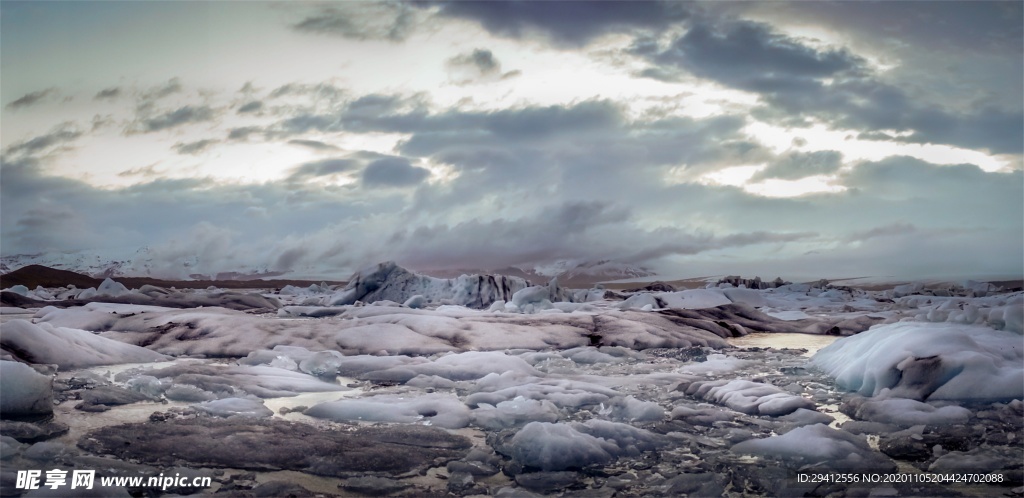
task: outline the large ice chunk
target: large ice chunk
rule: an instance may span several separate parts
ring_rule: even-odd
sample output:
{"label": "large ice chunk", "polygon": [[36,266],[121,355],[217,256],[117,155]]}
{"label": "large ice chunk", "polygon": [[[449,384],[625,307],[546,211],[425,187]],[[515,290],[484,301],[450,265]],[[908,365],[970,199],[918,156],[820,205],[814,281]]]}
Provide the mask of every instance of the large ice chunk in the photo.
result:
{"label": "large ice chunk", "polygon": [[769,384],[759,383],[741,379],[725,380],[694,382],[687,387],[686,393],[723,405],[740,412],[753,415],[781,416],[791,413],[801,408],[814,410],[815,406],[811,400],[785,392],[779,388]]}
{"label": "large ice chunk", "polygon": [[196,404],[196,408],[209,414],[220,417],[240,416],[261,418],[273,416],[273,412],[268,408],[264,404],[261,400],[248,398],[226,398]]}
{"label": "large ice chunk", "polygon": [[612,398],[606,408],[602,403],[602,409],[598,412],[603,415],[607,415],[612,419],[629,422],[646,422],[661,421],[665,416],[665,411],[658,403],[642,401],[632,396]]}
{"label": "large ice chunk", "polygon": [[515,292],[529,286],[529,282],[522,278],[499,275],[463,275],[454,279],[441,279],[417,274],[400,267],[393,260],[361,270],[351,277],[346,288],[330,298],[326,304],[337,305],[352,304],[357,301],[370,302],[389,300],[400,303],[405,302],[415,295],[421,295],[428,301],[437,303],[446,302],[479,309],[486,308],[496,301],[500,300],[509,301]]}
{"label": "large ice chunk", "polygon": [[477,384],[477,392],[466,397],[465,402],[472,407],[484,402],[493,405],[520,397],[537,400],[546,400],[561,408],[576,408],[589,405],[598,405],[620,395],[617,391],[600,385],[566,379],[541,379],[534,377],[515,375],[505,374],[491,374],[479,380]]}
{"label": "large ice chunk", "polygon": [[509,442],[508,450],[512,459],[525,466],[539,468],[545,471],[553,471],[584,467],[595,464],[605,464],[621,456],[637,456],[643,451],[653,450],[663,444],[658,435],[626,424],[596,420],[591,420],[585,423],[566,424],[562,423],[532,422],[521,429]]}
{"label": "large ice chunk", "polygon": [[679,322],[679,318],[656,313],[625,311],[607,314],[569,313],[530,315],[482,312],[465,308],[425,310],[386,306],[348,307],[340,320],[285,320],[218,308],[207,308],[186,310],[93,303],[79,308],[59,309],[49,306],[36,313],[35,320],[56,326],[105,331],[102,335],[170,355],[192,354],[243,357],[270,344],[301,347],[310,350],[335,350],[347,355],[427,355],[444,352],[520,348],[539,350],[550,348],[565,349],[597,343],[636,349],[706,346],[717,348],[727,346],[723,337],[707,329],[722,327],[707,320],[693,322],[693,326]]}
{"label": "large ice chunk", "polygon": [[723,291],[716,289],[694,289],[675,292],[666,292],[654,294],[657,297],[668,307],[672,308],[689,309],[695,309],[710,308],[725,305],[732,304],[733,301],[726,296]]}
{"label": "large ice chunk", "polygon": [[109,278],[106,278],[97,289],[97,293],[100,295],[113,296],[121,296],[132,292],[124,286],[124,285]]}
{"label": "large ice chunk", "polygon": [[190,385],[205,391],[217,393],[224,397],[240,391],[262,398],[293,396],[300,393],[346,391],[350,389],[334,383],[326,382],[307,374],[269,366],[228,365],[224,366],[194,363],[183,363],[164,368],[147,370],[141,373],[178,385]]}
{"label": "large ice chunk", "polygon": [[865,439],[842,430],[833,429],[823,424],[815,424],[796,428],[780,436],[775,436],[763,439],[754,439],[741,442],[731,447],[734,452],[777,458],[790,463],[795,467],[810,465],[820,469],[831,469],[844,471],[865,470],[888,471],[895,469],[895,464],[880,453],[872,450]]}
{"label": "large ice chunk", "polygon": [[382,395],[356,399],[345,399],[317,404],[303,412],[309,416],[338,421],[363,421],[411,423],[418,422],[450,429],[459,429],[468,426],[471,417],[470,410],[454,396],[436,394],[416,397],[392,395]]}
{"label": "large ice chunk", "polygon": [[613,455],[618,449],[616,445],[604,439],[581,433],[568,424],[540,422],[530,422],[511,439],[510,446],[512,458],[522,465],[539,468],[546,471],[563,470],[571,468],[580,468],[594,464],[605,464],[615,459]]}
{"label": "large ice chunk", "polygon": [[23,296],[28,296],[29,290],[27,286],[18,284],[9,288],[3,289],[4,292],[11,292]]}
{"label": "large ice chunk", "polygon": [[166,361],[169,357],[145,348],[102,337],[84,330],[60,327],[55,327],[47,323],[34,324],[26,320],[13,320],[0,325],[0,348],[13,352],[19,357],[33,363],[56,364],[63,368],[79,368],[102,365]]}
{"label": "large ice chunk", "polygon": [[766,301],[762,293],[757,290],[738,288],[722,289],[723,294],[732,302],[745,304],[756,307],[762,307],[766,305]]}
{"label": "large ice chunk", "polygon": [[967,424],[971,414],[970,410],[957,406],[946,406],[938,407],[912,399],[898,398],[881,399],[855,398],[851,402],[851,410],[855,418],[862,420],[906,426],[923,425],[942,425]]}
{"label": "large ice chunk", "polygon": [[500,402],[496,406],[480,402],[477,409],[472,412],[474,424],[489,430],[499,430],[529,422],[555,422],[560,418],[559,409],[549,401],[543,400],[539,401],[525,398],[520,396],[512,400]]}
{"label": "large ice chunk", "polygon": [[923,400],[975,400],[979,401],[1021,399],[1024,395],[1024,337],[1012,332],[994,330],[987,327],[942,323],[901,322],[876,327],[860,334],[838,340],[812,357],[815,364],[834,377],[841,388],[868,396],[878,395],[888,388],[887,395]]}
{"label": "large ice chunk", "polygon": [[650,311],[656,308],[662,308],[664,303],[660,301],[650,293],[639,293],[631,296],[616,306],[620,309],[634,309],[646,311]]}
{"label": "large ice chunk", "polygon": [[0,413],[6,417],[17,417],[47,415],[53,412],[52,378],[39,373],[31,367],[25,364],[11,361],[0,361]]}

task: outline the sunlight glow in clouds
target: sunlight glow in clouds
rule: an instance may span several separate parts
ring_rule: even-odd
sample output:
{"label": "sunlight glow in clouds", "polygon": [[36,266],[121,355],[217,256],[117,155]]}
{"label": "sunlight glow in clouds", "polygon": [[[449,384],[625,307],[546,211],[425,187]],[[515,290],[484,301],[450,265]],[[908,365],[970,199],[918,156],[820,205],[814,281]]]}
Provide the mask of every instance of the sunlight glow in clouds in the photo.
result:
{"label": "sunlight glow in clouds", "polygon": [[745,190],[752,193],[769,197],[792,197],[810,194],[845,192],[846,187],[832,183],[835,179],[830,177],[820,176],[815,176],[789,181],[791,180],[768,179],[759,183],[747,184],[743,185]]}
{"label": "sunlight glow in clouds", "polygon": [[[900,155],[914,157],[935,164],[945,165],[960,164],[974,164],[989,172],[996,172],[1006,167],[1008,163],[988,153],[941,144],[922,144],[872,140],[864,140],[856,138],[858,132],[854,130],[830,130],[821,124],[808,128],[781,128],[761,122],[753,122],[746,127],[745,131],[776,151],[781,152],[793,147],[794,141],[805,140],[807,145],[800,147],[805,150],[835,150],[842,153],[846,161],[876,161],[892,156]],[[908,133],[893,133],[897,137]]]}

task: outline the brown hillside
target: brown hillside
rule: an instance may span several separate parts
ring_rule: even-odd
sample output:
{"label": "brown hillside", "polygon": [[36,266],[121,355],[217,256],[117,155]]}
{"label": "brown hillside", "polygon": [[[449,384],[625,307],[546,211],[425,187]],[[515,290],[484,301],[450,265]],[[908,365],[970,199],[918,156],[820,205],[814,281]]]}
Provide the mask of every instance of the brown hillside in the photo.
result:
{"label": "brown hillside", "polygon": [[40,285],[44,287],[58,287],[70,285],[74,285],[79,288],[97,287],[103,280],[69,271],[56,269],[40,265],[29,265],[0,276],[0,288],[7,288],[17,285],[24,285],[30,289]]}
{"label": "brown hillside", "polygon": [[[98,287],[102,283],[102,279],[98,279],[70,271],[55,269],[40,265],[29,265],[0,276],[0,288],[7,288],[17,285],[24,285],[30,289],[40,285],[44,287],[58,287],[74,285],[78,288]],[[202,289],[211,286],[226,289],[280,288],[286,285],[306,287],[312,284],[319,284],[321,281],[293,280],[288,279],[274,280],[197,280],[191,281],[169,280],[141,277],[121,277],[113,279],[129,288],[139,288],[146,284],[162,287],[174,287],[180,289]],[[344,285],[346,282],[326,281],[332,285]]]}

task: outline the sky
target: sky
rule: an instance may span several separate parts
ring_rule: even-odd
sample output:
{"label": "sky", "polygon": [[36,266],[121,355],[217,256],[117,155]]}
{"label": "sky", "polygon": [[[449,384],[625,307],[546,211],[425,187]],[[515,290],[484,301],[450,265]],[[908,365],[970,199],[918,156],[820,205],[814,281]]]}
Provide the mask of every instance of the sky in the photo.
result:
{"label": "sky", "polygon": [[881,276],[925,278],[955,275],[1022,275],[1024,269],[1024,1],[760,2],[115,2],[2,2],[0,12],[0,255],[85,253],[129,261],[126,268],[159,276],[257,271],[340,278],[365,265],[391,259],[419,270],[492,269],[608,260],[631,264],[675,277],[726,274],[785,278]]}

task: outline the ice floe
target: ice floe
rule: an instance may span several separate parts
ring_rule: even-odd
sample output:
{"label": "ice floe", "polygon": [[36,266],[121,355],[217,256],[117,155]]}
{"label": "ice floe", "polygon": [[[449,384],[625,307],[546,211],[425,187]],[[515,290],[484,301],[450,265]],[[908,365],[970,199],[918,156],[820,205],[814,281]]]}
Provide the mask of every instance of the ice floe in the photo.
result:
{"label": "ice floe", "polygon": [[52,382],[51,377],[41,374],[27,364],[10,361],[0,361],[0,413],[5,417],[26,417],[52,414]]}
{"label": "ice floe", "polygon": [[307,409],[304,413],[309,416],[339,421],[351,421],[421,423],[451,429],[459,429],[469,425],[471,414],[469,408],[456,397],[442,394],[429,394],[421,396],[380,395],[321,403]]}
{"label": "ice floe", "polygon": [[26,320],[13,320],[0,325],[0,347],[25,361],[35,363],[56,364],[63,368],[78,368],[101,365],[166,361],[169,357],[145,348],[102,337],[86,330],[61,327],[55,327],[48,323],[34,324]]}
{"label": "ice floe", "polygon": [[889,395],[922,400],[970,400],[977,401],[1021,399],[1024,395],[1024,337],[1015,333],[985,327],[943,323],[902,322],[879,326],[855,336],[844,338],[821,350],[812,358],[815,364],[834,377],[841,388],[868,396]]}
{"label": "ice floe", "polygon": [[851,434],[845,431],[831,428],[823,424],[814,424],[796,428],[782,435],[761,439],[753,439],[741,442],[732,447],[732,451],[742,453],[779,459],[795,466],[816,470],[857,471],[892,471],[896,469],[895,464],[883,455],[871,449],[865,438]]}
{"label": "ice floe", "polygon": [[582,423],[565,423],[531,422],[518,431],[511,439],[506,450],[513,459],[523,465],[549,471],[555,471],[606,463],[624,455],[635,456],[641,452],[659,447],[664,441],[656,434],[625,424],[595,420]]}

